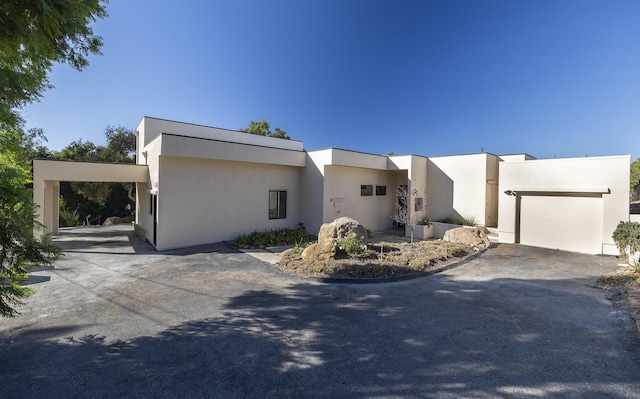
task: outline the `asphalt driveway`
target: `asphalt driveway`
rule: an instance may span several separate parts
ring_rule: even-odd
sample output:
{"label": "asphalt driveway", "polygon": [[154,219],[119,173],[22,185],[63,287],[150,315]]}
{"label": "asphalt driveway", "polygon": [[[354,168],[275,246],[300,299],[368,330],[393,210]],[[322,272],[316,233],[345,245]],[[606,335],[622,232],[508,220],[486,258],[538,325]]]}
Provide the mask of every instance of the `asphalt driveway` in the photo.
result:
{"label": "asphalt driveway", "polygon": [[37,291],[20,310],[24,314],[16,319],[0,319],[0,398],[309,398],[640,398],[640,347],[627,314],[607,301],[605,292],[590,287],[596,276],[615,269],[616,259],[502,244],[464,265],[433,276],[394,283],[354,285],[321,283],[287,276],[247,254],[235,252],[220,244],[159,254],[135,236],[129,227],[65,229],[56,240],[67,253],[54,267],[34,271],[31,284]]}

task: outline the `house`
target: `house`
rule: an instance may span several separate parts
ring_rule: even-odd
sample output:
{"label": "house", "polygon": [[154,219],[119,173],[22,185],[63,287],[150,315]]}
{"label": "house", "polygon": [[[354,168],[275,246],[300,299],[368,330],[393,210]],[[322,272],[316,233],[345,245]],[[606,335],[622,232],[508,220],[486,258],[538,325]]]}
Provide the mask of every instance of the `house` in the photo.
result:
{"label": "house", "polygon": [[334,148],[306,152],[301,141],[279,139],[222,129],[145,117],[137,128],[137,165],[111,165],[67,162],[34,160],[34,199],[41,209],[40,222],[46,226],[45,232],[57,233],[58,181],[133,181],[137,188],[136,225],[143,236],[159,250],[164,250],[227,240],[252,231],[302,226],[314,234],[325,223],[341,216],[351,216],[373,231],[392,228],[397,188],[404,185],[412,192],[409,209],[426,209],[433,220],[451,215],[473,217],[479,225],[497,229],[500,242],[517,243],[596,254],[618,254],[611,236],[619,220],[628,220],[629,170],[630,156],[599,157],[572,159],[537,160],[527,154],[495,155],[486,153],[433,157],[416,155],[384,156]]}

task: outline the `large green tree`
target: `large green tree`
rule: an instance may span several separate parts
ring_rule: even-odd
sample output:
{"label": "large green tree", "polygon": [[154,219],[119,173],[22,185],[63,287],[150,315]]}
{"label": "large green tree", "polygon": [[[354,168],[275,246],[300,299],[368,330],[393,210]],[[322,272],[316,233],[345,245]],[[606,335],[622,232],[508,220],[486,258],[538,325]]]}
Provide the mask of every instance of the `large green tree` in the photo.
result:
{"label": "large green tree", "polygon": [[21,108],[41,97],[45,90],[51,87],[48,76],[54,63],[66,63],[80,71],[88,65],[88,55],[99,53],[103,40],[92,32],[91,23],[107,15],[105,8],[106,0],[1,0],[0,6],[0,315],[11,316],[16,314],[15,306],[31,291],[20,284],[27,278],[27,272],[32,265],[47,263],[57,256],[58,250],[46,241],[33,239],[33,230],[39,228],[35,220],[36,211],[32,198],[32,191],[28,186],[31,174],[29,156],[39,151],[33,148],[27,149],[29,139],[37,139],[39,135],[31,136],[23,130],[24,121],[20,114]]}
{"label": "large green tree", "polygon": [[240,129],[241,132],[264,136],[271,137],[286,139],[290,139],[286,132],[278,127],[275,127],[274,131],[271,131],[268,121],[264,120],[259,122],[255,121],[251,121],[248,127],[244,129]]}
{"label": "large green tree", "polygon": [[28,149],[23,147],[25,134],[21,131],[3,130],[0,135],[0,316],[13,316],[17,314],[15,306],[22,303],[22,299],[30,294],[32,290],[22,284],[27,280],[29,268],[33,265],[49,264],[58,257],[60,252],[58,247],[50,244],[48,235],[38,239],[34,238],[33,232],[34,228],[41,228],[35,221],[36,210],[32,198],[32,190],[27,186],[31,181],[30,163],[27,157]]}

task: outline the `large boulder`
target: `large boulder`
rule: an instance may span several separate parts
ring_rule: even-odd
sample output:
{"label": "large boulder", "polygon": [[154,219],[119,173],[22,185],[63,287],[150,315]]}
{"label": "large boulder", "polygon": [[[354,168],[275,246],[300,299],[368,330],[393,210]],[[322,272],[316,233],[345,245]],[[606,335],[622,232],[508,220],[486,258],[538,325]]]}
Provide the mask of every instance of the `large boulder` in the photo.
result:
{"label": "large boulder", "polygon": [[368,241],[368,233],[365,227],[356,220],[348,217],[341,217],[330,223],[326,223],[322,225],[318,234],[318,243],[330,242],[333,243],[337,240],[339,240],[353,236],[355,236],[362,240],[365,245]]}
{"label": "large boulder", "polygon": [[480,230],[476,228],[472,228],[460,227],[462,228],[457,228],[446,231],[444,235],[443,240],[444,241],[455,243],[461,243],[477,247],[483,248],[487,248],[490,246],[490,242],[485,233]]}
{"label": "large boulder", "polygon": [[322,243],[315,243],[307,247],[303,252],[301,256],[303,260],[312,261],[321,260],[325,260],[334,259],[336,252],[336,244],[333,242],[324,242]]}
{"label": "large boulder", "polygon": [[123,224],[127,223],[125,219],[120,217],[114,217],[108,217],[103,223],[103,225],[107,226],[108,225],[114,225]]}

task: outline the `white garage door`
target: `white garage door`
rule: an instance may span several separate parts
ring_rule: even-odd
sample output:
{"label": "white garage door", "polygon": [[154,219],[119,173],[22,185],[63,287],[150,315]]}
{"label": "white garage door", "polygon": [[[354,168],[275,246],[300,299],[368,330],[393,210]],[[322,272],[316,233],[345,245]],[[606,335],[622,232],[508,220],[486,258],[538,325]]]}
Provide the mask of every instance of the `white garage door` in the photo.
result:
{"label": "white garage door", "polygon": [[520,218],[520,244],[592,254],[601,254],[602,238],[602,197],[550,196],[523,195],[521,199]]}

